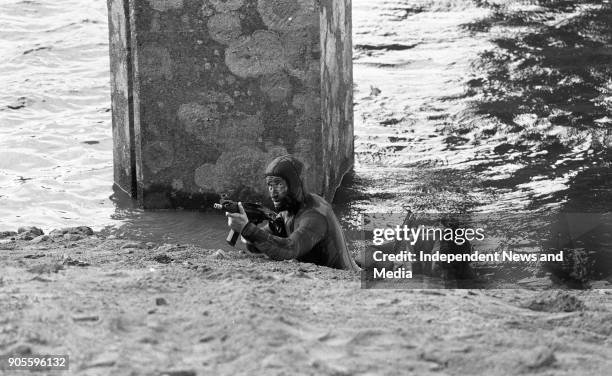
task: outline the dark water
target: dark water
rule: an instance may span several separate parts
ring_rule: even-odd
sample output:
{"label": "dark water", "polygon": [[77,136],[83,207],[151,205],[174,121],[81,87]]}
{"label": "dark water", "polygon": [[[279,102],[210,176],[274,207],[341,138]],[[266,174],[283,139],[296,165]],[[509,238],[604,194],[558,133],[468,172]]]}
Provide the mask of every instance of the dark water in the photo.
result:
{"label": "dark water", "polygon": [[[547,265],[557,275],[577,280],[609,276],[612,269],[612,221],[609,215],[581,215],[585,213],[608,213],[612,207],[612,176],[610,148],[612,141],[612,5],[602,1],[384,1],[375,3],[354,1],[354,24],[356,100],[356,166],[353,174],[346,179],[337,202],[349,227],[358,223],[359,213],[418,212],[461,213],[463,225],[477,225],[489,214],[490,248],[509,247],[519,252],[537,252],[552,244],[561,231],[565,240],[553,246],[572,248],[569,263],[577,264],[563,270]],[[511,273],[515,280],[537,272],[542,265],[531,265],[520,270],[494,270],[498,273]],[[580,228],[581,218],[591,218],[588,229]]]}
{"label": "dark water", "polygon": [[356,1],[354,6],[356,99],[357,165],[348,189],[354,210],[384,209],[405,206],[418,210],[474,211],[537,210],[561,207],[575,211],[609,211],[612,206],[610,184],[610,147],[612,143],[612,7],[608,1],[392,1],[371,3]]}
{"label": "dark water", "polygon": [[[517,214],[511,221],[496,221],[498,227],[518,229],[508,236],[535,240],[543,228],[563,220],[563,212],[609,212],[612,207],[612,115],[612,6],[609,1],[553,1],[409,0],[377,1],[353,0],[356,166],[337,195],[335,206],[346,227],[351,228],[364,212],[424,212]],[[31,1],[7,0],[0,3],[0,34],[3,46],[0,53],[0,159],[0,228],[13,229],[20,225],[38,225],[47,230],[60,226],[88,224],[98,229],[108,226],[146,238],[212,244],[224,230],[224,218],[213,214],[174,212],[142,212],[112,192],[112,150],[106,2],[91,0]],[[599,244],[609,244],[604,236]]]}

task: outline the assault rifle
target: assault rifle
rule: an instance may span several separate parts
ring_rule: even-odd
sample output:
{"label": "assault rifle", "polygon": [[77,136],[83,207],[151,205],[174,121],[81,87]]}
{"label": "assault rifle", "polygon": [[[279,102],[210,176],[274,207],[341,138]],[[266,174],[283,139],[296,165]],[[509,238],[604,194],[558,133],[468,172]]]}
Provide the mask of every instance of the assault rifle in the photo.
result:
{"label": "assault rifle", "polygon": [[[243,202],[242,204],[249,221],[257,225],[258,224],[264,221],[269,221],[269,224],[275,234],[279,236],[286,237],[286,233],[283,220],[281,216],[272,210],[259,203],[255,203]],[[219,202],[214,204],[214,209],[223,210],[232,213],[241,213],[237,202],[227,199],[221,198]],[[226,240],[231,246],[235,246],[236,243],[240,234],[231,229],[226,239]]]}

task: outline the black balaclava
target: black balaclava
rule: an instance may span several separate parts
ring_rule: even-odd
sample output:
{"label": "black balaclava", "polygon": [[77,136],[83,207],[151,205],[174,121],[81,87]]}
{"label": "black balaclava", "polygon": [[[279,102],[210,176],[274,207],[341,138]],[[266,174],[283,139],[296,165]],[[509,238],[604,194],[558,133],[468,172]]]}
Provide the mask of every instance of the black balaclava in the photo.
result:
{"label": "black balaclava", "polygon": [[286,182],[288,186],[288,196],[286,201],[280,210],[287,210],[294,215],[299,209],[304,200],[304,192],[302,182],[300,176],[304,165],[297,159],[291,155],[285,155],[276,158],[271,162],[268,165],[265,172],[265,176],[274,176],[283,178]]}

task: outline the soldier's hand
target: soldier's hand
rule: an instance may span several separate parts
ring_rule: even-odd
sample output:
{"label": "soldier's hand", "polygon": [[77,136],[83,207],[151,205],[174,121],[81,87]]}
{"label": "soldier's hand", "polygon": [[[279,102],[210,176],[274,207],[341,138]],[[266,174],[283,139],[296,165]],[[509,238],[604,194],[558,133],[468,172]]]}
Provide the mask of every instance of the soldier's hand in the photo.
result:
{"label": "soldier's hand", "polygon": [[239,233],[241,233],[243,229],[248,223],[248,218],[244,209],[241,202],[239,202],[238,205],[240,213],[232,213],[226,212],[226,216],[228,219],[228,226],[233,230]]}

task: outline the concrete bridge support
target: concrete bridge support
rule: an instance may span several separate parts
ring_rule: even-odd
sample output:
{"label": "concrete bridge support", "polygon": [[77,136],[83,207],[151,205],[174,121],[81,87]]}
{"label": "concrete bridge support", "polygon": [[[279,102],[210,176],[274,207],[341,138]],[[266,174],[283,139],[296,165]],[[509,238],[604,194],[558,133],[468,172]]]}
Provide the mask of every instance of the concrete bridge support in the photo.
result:
{"label": "concrete bridge support", "polygon": [[306,164],[303,176],[310,191],[317,192],[331,199],[344,174],[353,164],[351,0],[108,0],[110,45],[115,184],[135,198],[143,208],[195,208],[207,206],[221,193],[228,192],[241,199],[256,199],[265,194],[263,171],[267,163],[278,155],[292,153]]}

